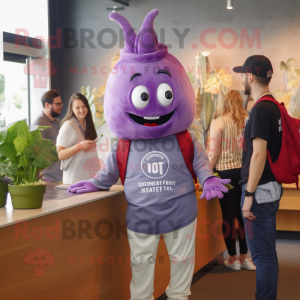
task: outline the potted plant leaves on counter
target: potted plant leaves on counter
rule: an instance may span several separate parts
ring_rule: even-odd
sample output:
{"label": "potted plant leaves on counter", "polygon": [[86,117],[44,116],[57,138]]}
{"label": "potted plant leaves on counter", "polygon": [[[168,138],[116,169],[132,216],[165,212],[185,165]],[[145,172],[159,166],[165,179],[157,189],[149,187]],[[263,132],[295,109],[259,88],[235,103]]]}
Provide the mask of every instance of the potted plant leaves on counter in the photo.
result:
{"label": "potted plant leaves on counter", "polygon": [[10,179],[6,176],[4,174],[0,174],[0,207],[4,207],[6,205],[8,190],[8,184],[10,183]]}
{"label": "potted plant leaves on counter", "polygon": [[8,192],[11,194],[12,204],[14,208],[28,209],[33,208],[40,208],[42,205],[44,195],[46,191],[46,182],[37,179],[37,176],[40,171],[52,165],[52,163],[57,161],[58,157],[55,145],[48,139],[42,139],[42,135],[40,131],[50,127],[44,126],[37,126],[30,132],[25,120],[22,120],[9,125],[0,131],[0,166],[1,170],[4,174],[12,179],[13,184],[8,184]]}

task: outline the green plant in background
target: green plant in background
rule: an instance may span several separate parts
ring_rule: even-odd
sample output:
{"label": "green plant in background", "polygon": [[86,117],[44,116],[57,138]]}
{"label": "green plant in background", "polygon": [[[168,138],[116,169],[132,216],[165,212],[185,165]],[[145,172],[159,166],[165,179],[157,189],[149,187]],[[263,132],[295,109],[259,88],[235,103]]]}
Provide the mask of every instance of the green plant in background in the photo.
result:
{"label": "green plant in background", "polygon": [[105,121],[104,115],[103,104],[103,99],[102,102],[101,104],[101,100],[104,96],[105,86],[101,86],[98,90],[95,87],[91,92],[89,85],[88,87],[82,86],[81,88],[81,92],[87,99],[89,103],[95,126],[97,128],[102,125]]}
{"label": "green plant in background", "polygon": [[[104,103],[105,85],[102,85],[99,89],[95,88],[91,91],[89,86],[86,87],[84,86],[81,87],[81,92],[87,99],[89,103],[93,118],[93,119],[96,129],[102,125],[107,121],[105,119],[103,105]],[[120,58],[120,55],[118,51],[114,56],[112,61],[111,64],[111,71]]]}
{"label": "green plant in background", "polygon": [[0,102],[4,102],[5,100],[5,76],[1,74],[0,75]]}
{"label": "green plant in background", "polygon": [[23,99],[19,94],[15,93],[13,96],[14,101],[13,103],[16,108],[21,109],[22,109]]}
{"label": "green plant in background", "polygon": [[222,100],[223,96],[228,90],[232,84],[232,78],[230,74],[226,74],[225,70],[221,68],[215,71],[210,72],[210,68],[208,56],[210,53],[206,51],[197,54],[196,58],[196,70],[201,70],[201,72],[196,72],[199,87],[196,92],[196,99],[198,94],[202,95],[201,96],[201,101],[200,122],[202,129],[203,135],[203,139],[199,140],[206,150],[210,126],[212,120],[220,110],[222,107]]}
{"label": "green plant in background", "polygon": [[283,77],[286,89],[287,90],[277,90],[273,93],[275,98],[280,102],[284,102],[285,106],[287,109],[290,116],[296,118],[300,119],[300,67],[297,62],[294,58],[290,58],[285,62],[281,61],[280,65],[280,69],[284,71]]}
{"label": "green plant in background", "polygon": [[46,184],[42,181],[38,181],[37,176],[40,171],[52,165],[52,163],[58,161],[58,157],[55,145],[48,139],[42,139],[42,135],[40,131],[46,128],[50,128],[47,126],[37,126],[30,132],[25,120],[21,120],[9,125],[8,127],[3,128],[0,132],[0,172],[8,177],[12,178],[15,185],[35,185]]}

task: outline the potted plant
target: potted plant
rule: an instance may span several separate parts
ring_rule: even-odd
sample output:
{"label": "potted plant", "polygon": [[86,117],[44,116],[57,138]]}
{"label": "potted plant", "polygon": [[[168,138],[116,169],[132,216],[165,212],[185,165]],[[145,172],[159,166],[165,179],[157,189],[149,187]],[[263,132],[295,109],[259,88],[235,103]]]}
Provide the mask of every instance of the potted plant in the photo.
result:
{"label": "potted plant", "polygon": [[10,179],[6,176],[3,174],[1,174],[0,177],[0,207],[4,207],[6,205],[8,190],[8,183],[10,183]]}
{"label": "potted plant", "polygon": [[12,204],[14,208],[28,209],[33,208],[40,208],[42,205],[44,195],[46,191],[46,181],[38,180],[37,176],[40,171],[52,165],[52,163],[57,161],[58,157],[55,145],[48,139],[42,139],[42,135],[40,131],[49,127],[45,126],[36,126],[33,131],[29,131],[26,121],[22,120],[9,125],[0,131],[0,168],[2,173],[11,178],[13,183],[8,185],[8,192],[11,194]]}

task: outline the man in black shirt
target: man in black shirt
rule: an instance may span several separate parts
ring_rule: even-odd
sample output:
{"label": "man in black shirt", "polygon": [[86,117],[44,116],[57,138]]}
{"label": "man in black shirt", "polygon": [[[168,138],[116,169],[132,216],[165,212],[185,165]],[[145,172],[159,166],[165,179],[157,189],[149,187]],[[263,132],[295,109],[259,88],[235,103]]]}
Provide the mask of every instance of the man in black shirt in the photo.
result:
{"label": "man in black shirt", "polygon": [[[242,212],[245,225],[247,242],[254,262],[256,266],[256,281],[257,291],[255,300],[275,300],[277,296],[278,268],[278,262],[276,250],[276,213],[279,207],[279,202],[283,192],[282,186],[276,180],[272,172],[267,159],[267,150],[269,150],[273,162],[277,161],[281,148],[282,131],[281,124],[281,117],[278,107],[273,103],[269,101],[262,101],[253,107],[249,112],[249,117],[245,126],[241,178],[240,183],[243,191],[241,203]],[[264,96],[270,96],[269,85],[273,72],[272,64],[267,57],[260,55],[249,56],[243,66],[233,68],[235,73],[241,73],[245,95],[251,95],[255,102]]]}

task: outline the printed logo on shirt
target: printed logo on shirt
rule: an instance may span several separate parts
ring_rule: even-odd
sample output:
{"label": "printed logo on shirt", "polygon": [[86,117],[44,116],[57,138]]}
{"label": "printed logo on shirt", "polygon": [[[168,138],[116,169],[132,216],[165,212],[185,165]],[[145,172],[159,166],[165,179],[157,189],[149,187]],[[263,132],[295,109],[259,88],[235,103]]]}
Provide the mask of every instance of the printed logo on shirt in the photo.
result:
{"label": "printed logo on shirt", "polygon": [[169,167],[169,160],[167,156],[163,153],[158,151],[151,151],[153,152],[148,152],[142,159],[141,164],[141,168],[144,174],[148,177],[154,179],[162,178],[163,177],[167,174]]}

